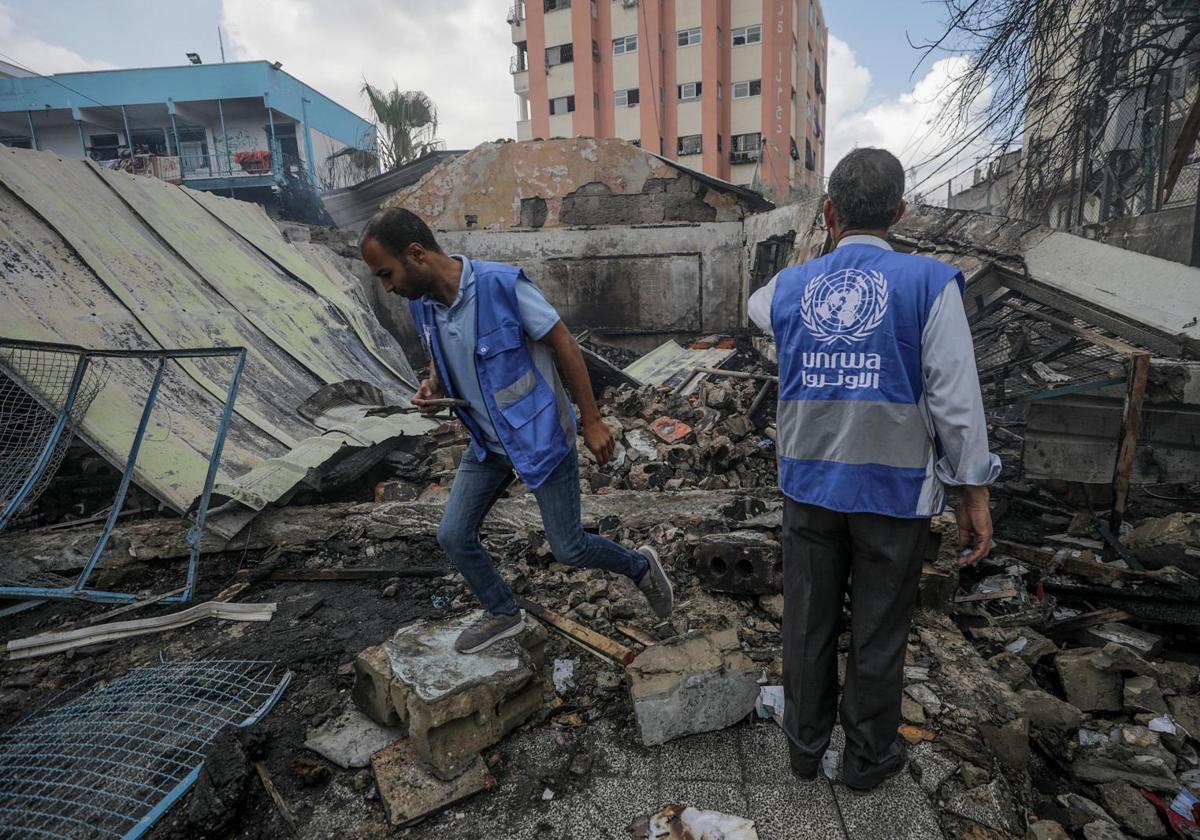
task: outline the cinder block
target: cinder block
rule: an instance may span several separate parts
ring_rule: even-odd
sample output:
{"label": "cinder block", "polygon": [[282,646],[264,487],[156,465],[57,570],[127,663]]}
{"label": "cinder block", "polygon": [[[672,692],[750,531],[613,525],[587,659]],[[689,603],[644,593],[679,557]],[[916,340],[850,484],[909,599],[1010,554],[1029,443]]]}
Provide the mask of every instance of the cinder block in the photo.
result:
{"label": "cinder block", "polygon": [[772,594],[782,591],[782,557],[779,543],[753,531],[738,531],[704,536],[695,554],[696,572],[703,587],[711,591],[745,594]]}

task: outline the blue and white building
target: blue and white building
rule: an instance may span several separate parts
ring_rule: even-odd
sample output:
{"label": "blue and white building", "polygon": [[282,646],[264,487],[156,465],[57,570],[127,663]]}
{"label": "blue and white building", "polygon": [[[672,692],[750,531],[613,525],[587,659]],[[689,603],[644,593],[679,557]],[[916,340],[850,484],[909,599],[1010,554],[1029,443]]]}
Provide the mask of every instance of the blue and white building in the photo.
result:
{"label": "blue and white building", "polygon": [[350,157],[335,154],[348,147],[366,150],[377,148],[373,125],[268,61],[244,62],[72,73],[38,77],[11,65],[0,66],[0,144],[55,152],[65,157],[91,158],[104,165],[150,174],[200,189],[265,203],[290,179],[302,179],[318,191],[349,186],[377,173],[377,168],[357,165]]}

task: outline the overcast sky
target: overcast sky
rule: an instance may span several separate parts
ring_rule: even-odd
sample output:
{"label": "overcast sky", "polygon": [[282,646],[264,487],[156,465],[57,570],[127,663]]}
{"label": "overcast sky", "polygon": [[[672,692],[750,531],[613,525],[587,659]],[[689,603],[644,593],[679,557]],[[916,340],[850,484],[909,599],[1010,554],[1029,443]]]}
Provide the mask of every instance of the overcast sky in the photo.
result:
{"label": "overcast sky", "polygon": [[[354,111],[367,113],[359,91],[364,79],[376,85],[425,90],[440,108],[440,135],[450,148],[469,148],[481,142],[514,135],[517,107],[507,67],[512,48],[506,13],[510,0],[195,0],[189,4],[118,0],[99,5],[92,0],[0,0],[0,54],[45,74],[75,70],[182,64],[185,52],[198,52],[206,63],[221,61],[217,30],[222,30],[226,60],[265,59],[283,61],[284,69]],[[882,145],[896,152],[908,167],[925,161],[944,138],[946,128],[934,119],[946,83],[961,66],[953,57],[917,65],[921,55],[908,44],[939,35],[944,11],[940,0],[824,0],[831,33],[828,73],[826,174],[845,152],[858,145]],[[964,158],[927,179],[926,189],[933,188],[973,159]],[[916,180],[929,174],[926,166]]]}

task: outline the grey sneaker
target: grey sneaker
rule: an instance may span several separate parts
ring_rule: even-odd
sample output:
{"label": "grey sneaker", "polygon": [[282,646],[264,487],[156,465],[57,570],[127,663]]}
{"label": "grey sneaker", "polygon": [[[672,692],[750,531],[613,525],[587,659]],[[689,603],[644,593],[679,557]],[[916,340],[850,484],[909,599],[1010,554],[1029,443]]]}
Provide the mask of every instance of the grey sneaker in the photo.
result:
{"label": "grey sneaker", "polygon": [[656,552],[652,547],[645,545],[637,550],[645,556],[648,562],[648,567],[642,578],[637,584],[652,609],[659,618],[665,619],[670,617],[674,604],[673,589]]}
{"label": "grey sneaker", "polygon": [[476,653],[503,639],[518,635],[524,628],[524,611],[519,611],[515,614],[491,614],[486,612],[459,635],[454,644],[455,650],[460,653],[469,654]]}

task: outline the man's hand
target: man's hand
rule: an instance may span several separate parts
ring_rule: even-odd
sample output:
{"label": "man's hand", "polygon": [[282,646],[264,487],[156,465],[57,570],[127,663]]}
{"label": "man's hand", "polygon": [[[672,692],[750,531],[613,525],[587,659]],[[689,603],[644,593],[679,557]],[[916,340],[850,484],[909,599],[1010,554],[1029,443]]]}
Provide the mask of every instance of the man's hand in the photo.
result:
{"label": "man's hand", "polygon": [[970,548],[970,552],[959,559],[959,566],[972,566],[990,552],[993,530],[989,504],[989,489],[985,486],[963,486],[962,491],[962,498],[957,510],[957,520],[959,543],[964,549]]}
{"label": "man's hand", "polygon": [[426,406],[425,401],[432,399],[438,399],[443,398],[444,394],[440,386],[429,379],[426,379],[421,382],[420,386],[414,395],[410,398],[410,402],[417,407],[424,414],[435,414],[442,409],[438,406]]}
{"label": "man's hand", "polygon": [[583,422],[583,433],[585,444],[595,457],[598,464],[603,464],[611,459],[614,449],[614,440],[611,430],[599,418]]}

